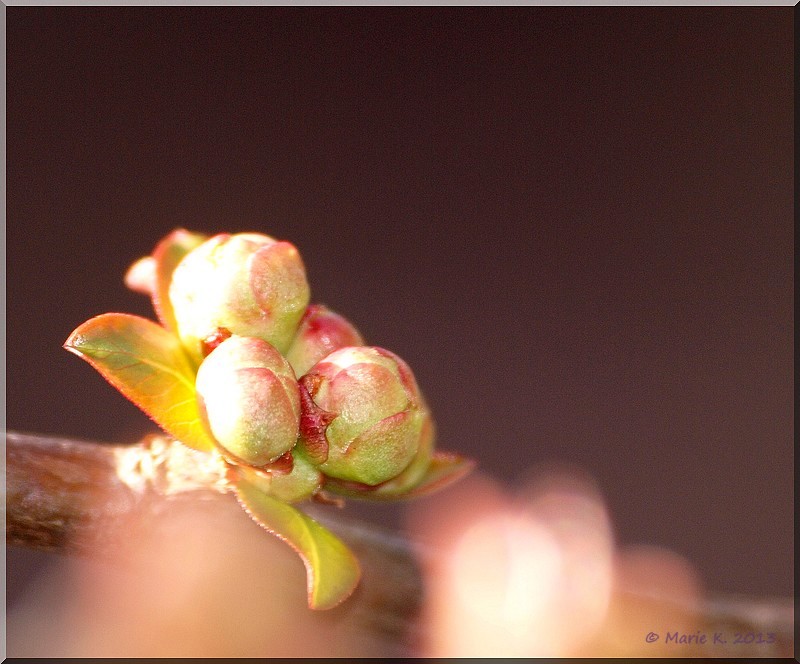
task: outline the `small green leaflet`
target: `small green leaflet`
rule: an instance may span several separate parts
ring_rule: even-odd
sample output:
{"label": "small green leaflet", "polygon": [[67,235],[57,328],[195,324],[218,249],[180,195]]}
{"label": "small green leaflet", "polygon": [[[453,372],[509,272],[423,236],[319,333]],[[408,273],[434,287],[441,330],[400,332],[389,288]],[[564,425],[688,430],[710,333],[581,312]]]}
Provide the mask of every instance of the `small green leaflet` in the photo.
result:
{"label": "small green leaflet", "polygon": [[444,451],[438,451],[434,453],[426,473],[418,484],[405,493],[403,497],[411,498],[429,494],[447,486],[461,478],[473,470],[475,464],[474,460],[466,458],[458,454]]}
{"label": "small green leaflet", "polygon": [[211,451],[215,444],[205,429],[201,420],[195,392],[194,371],[178,338],[154,322],[130,314],[110,313],[92,318],[75,329],[63,346],[87,361],[109,382],[150,417],[169,434],[192,448],[202,451]]}
{"label": "small green leaflet", "polygon": [[360,579],[360,568],[356,558],[343,542],[323,526],[293,507],[267,495],[256,483],[240,472],[236,487],[236,494],[241,504],[252,518],[268,531],[288,543],[301,557],[306,567],[308,600],[309,607],[313,609],[328,609],[336,606],[352,594]]}

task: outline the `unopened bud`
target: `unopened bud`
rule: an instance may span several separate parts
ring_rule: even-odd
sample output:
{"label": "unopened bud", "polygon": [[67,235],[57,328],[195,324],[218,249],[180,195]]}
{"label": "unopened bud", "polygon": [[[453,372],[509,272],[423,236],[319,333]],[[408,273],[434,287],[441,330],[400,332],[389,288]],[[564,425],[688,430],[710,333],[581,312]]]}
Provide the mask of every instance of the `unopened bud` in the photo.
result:
{"label": "unopened bud", "polygon": [[347,346],[361,346],[364,342],[360,334],[352,324],[344,317],[332,311],[323,305],[315,304],[307,308],[295,337],[286,354],[287,359],[294,369],[298,377],[303,375],[318,362],[334,351]]}
{"label": "unopened bud", "polygon": [[297,441],[300,415],[300,393],[293,371],[288,363],[272,345],[265,341],[252,337],[233,336],[221,342],[205,359],[197,372],[196,387],[199,402],[211,433],[222,449],[237,459],[254,466],[263,466],[272,462],[291,450]]}
{"label": "unopened bud", "polygon": [[[301,380],[301,389],[307,390],[316,407],[325,414],[324,437],[328,447],[326,460],[319,465],[324,474],[334,478],[373,485],[392,479],[408,467],[418,451],[422,426],[426,413],[412,372],[403,360],[389,351],[374,347],[346,347],[333,352],[312,368]],[[309,440],[318,437],[317,427],[310,427]],[[312,445],[314,454],[318,453],[318,445]],[[302,440],[307,434],[301,430]]]}
{"label": "unopened bud", "polygon": [[284,353],[292,341],[309,300],[309,289],[302,260],[296,248],[288,242],[281,242],[263,234],[243,233],[234,235],[224,234],[211,238],[185,256],[173,273],[169,294],[182,342],[197,363],[202,359],[202,342],[220,328],[224,328],[236,335],[261,338]]}

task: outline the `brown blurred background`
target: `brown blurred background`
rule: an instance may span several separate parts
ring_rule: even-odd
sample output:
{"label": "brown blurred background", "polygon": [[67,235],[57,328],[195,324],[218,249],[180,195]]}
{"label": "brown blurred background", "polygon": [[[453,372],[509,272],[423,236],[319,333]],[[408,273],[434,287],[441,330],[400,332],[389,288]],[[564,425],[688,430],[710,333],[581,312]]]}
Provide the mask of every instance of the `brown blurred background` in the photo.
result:
{"label": "brown blurred background", "polygon": [[[689,558],[712,591],[789,595],[793,587],[793,191],[792,16],[790,8],[505,8],[11,8],[7,9],[7,262],[7,427],[110,441],[132,441],[153,427],[147,418],[60,346],[73,328],[92,315],[114,310],[152,316],[149,301],[122,286],[124,270],[175,226],[203,232],[258,230],[296,243],[306,260],[313,297],[349,317],[372,343],[392,349],[411,363],[437,417],[441,446],[474,455],[484,471],[511,484],[530,466],[555,460],[578,464],[595,478],[608,503],[618,542],[661,544]],[[9,551],[10,603],[45,557]],[[396,527],[401,507],[364,509],[365,518]]]}

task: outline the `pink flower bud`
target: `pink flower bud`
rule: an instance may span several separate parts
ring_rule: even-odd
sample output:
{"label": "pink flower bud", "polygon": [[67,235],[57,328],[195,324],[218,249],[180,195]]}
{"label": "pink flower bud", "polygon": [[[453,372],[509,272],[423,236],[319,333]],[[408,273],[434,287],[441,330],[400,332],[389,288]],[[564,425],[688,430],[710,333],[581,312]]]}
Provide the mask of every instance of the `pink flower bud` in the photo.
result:
{"label": "pink flower bud", "polygon": [[[321,462],[319,467],[326,476],[373,486],[394,478],[407,468],[417,453],[426,412],[412,372],[403,360],[389,351],[374,347],[346,347],[333,352],[312,368],[301,380],[301,391],[305,389],[314,405],[306,404],[303,415],[302,439],[312,458]],[[321,452],[321,443],[328,445]]]}
{"label": "pink flower bud", "polygon": [[198,371],[196,381],[197,396],[210,431],[222,449],[237,459],[254,466],[263,466],[272,462],[291,450],[297,441],[300,415],[300,392],[291,366],[269,342],[253,337],[233,336],[224,340],[205,358]]}
{"label": "pink flower bud", "polygon": [[254,233],[222,234],[211,238],[187,254],[174,271],[169,290],[169,296],[177,323],[179,336],[192,357],[199,363],[203,356],[202,342],[220,328],[225,328],[235,335],[261,338],[284,353],[294,337],[309,300],[309,289],[303,264],[297,249],[289,242],[280,242],[268,236]]}
{"label": "pink flower bud", "polygon": [[360,334],[352,324],[342,316],[319,304],[313,304],[308,307],[302,319],[297,333],[286,354],[287,359],[293,367],[297,376],[302,376],[314,365],[335,350],[348,346],[361,346],[364,342]]}

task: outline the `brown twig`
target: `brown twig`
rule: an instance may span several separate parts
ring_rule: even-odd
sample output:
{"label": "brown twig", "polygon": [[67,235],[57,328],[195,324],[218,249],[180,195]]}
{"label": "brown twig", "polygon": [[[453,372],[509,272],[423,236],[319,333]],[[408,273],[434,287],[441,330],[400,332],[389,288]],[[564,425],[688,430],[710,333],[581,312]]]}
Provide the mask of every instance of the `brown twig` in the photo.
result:
{"label": "brown twig", "polygon": [[[224,478],[225,469],[214,456],[194,451],[175,441],[154,435],[135,445],[115,445],[8,431],[6,435],[7,484],[6,520],[7,544],[49,551],[97,555],[98,550],[113,555],[119,542],[114,534],[109,535],[109,523],[143,511],[155,514],[176,506],[178,502],[212,499],[228,491]],[[395,650],[413,641],[422,595],[422,581],[416,558],[407,540],[382,530],[344,518],[333,510],[322,511],[311,508],[313,516],[337,532],[355,552],[362,565],[363,579],[358,592],[348,603],[366,629]]]}
{"label": "brown twig", "polygon": [[[115,546],[105,532],[109,518],[118,518],[142,510],[165,510],[176,501],[201,499],[225,492],[224,469],[210,457],[162,437],[152,436],[135,445],[123,446],[13,432],[6,433],[7,484],[6,491],[7,544],[46,550],[82,553]],[[313,514],[337,532],[357,553],[365,573],[359,592],[352,598],[362,627],[386,642],[388,648],[398,653],[417,639],[423,586],[419,563],[421,555],[432,555],[415,548],[408,540],[375,527],[342,518],[338,513]],[[700,622],[709,631],[720,629],[778,634],[778,640],[768,653],[762,646],[757,652],[762,656],[793,656],[793,607],[790,599],[761,600],[721,597],[708,602]],[[741,649],[733,649],[728,655],[749,656]],[[711,651],[692,654],[714,656]]]}

